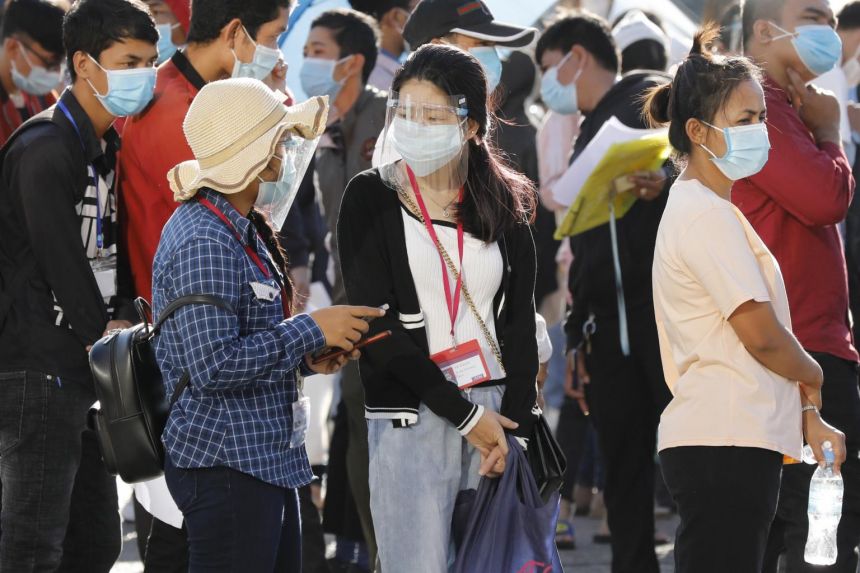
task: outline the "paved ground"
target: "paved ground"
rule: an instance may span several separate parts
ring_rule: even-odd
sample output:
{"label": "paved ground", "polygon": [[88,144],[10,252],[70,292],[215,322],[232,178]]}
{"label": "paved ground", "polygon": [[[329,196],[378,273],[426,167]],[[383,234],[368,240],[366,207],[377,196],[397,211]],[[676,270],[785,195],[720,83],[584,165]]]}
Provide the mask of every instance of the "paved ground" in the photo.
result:
{"label": "paved ground", "polygon": [[[609,547],[605,545],[595,545],[592,541],[592,537],[598,525],[598,521],[587,518],[577,518],[575,522],[576,536],[578,546],[576,550],[563,552],[562,557],[566,573],[609,573],[611,557]],[[137,554],[136,535],[131,524],[125,523],[124,528],[123,553],[120,560],[113,569],[111,573],[142,573],[143,569]],[[658,555],[661,560],[661,573],[673,573],[672,558],[672,545],[657,547]],[[658,520],[657,525],[659,531],[672,536],[677,523],[675,519],[668,520]]]}

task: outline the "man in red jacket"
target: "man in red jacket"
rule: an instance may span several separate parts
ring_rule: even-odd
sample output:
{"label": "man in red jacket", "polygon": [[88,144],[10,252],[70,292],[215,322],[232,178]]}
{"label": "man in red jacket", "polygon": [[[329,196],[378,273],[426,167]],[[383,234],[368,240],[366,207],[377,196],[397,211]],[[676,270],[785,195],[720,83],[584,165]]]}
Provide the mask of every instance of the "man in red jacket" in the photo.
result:
{"label": "man in red jacket", "polygon": [[55,88],[61,84],[64,54],[62,26],[68,3],[45,0],[11,0],[6,3],[2,25],[2,51],[0,55],[0,146],[4,143],[23,122],[54,104],[56,100]]}
{"label": "man in red jacket", "polygon": [[229,2],[225,0],[194,0],[187,48],[177,52],[159,68],[153,103],[140,114],[127,122],[122,133],[123,146],[120,158],[120,225],[123,238],[128,247],[131,269],[136,295],[151,299],[151,267],[163,227],[177,206],[166,178],[167,171],[180,162],[194,158],[182,131],[183,120],[196,94],[207,82],[231,77],[249,77],[254,74],[260,79],[268,78],[276,67],[276,61],[265,71],[259,65],[258,46],[276,49],[278,36],[286,30],[289,0],[249,0],[242,2]]}
{"label": "man in red jacket", "polygon": [[849,323],[846,263],[837,224],[844,220],[856,186],[839,136],[839,104],[835,97],[805,84],[833,67],[841,57],[841,43],[833,30],[836,22],[828,0],[747,0],[742,11],[745,52],[763,68],[771,149],[767,165],[756,176],[735,183],[732,198],[777,258],[785,278],[795,336],[820,364],[824,372],[822,418],[845,433],[849,457],[842,468],[845,485],[844,507],[837,538],[839,557],[834,567],[813,567],[805,563],[803,557],[807,534],[807,511],[809,480],[815,467],[802,464],[785,466],[776,519],[772,528],[764,572],[775,572],[779,553],[786,552],[788,573],[804,571],[857,572],[856,548],[860,539],[860,396],[857,373],[858,361]]}

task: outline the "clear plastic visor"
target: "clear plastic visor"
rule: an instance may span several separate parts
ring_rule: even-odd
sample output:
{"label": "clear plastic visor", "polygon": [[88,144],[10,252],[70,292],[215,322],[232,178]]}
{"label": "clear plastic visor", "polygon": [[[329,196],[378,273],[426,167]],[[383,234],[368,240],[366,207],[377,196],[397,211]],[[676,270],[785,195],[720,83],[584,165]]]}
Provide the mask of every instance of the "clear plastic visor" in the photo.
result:
{"label": "clear plastic visor", "polygon": [[410,188],[406,167],[412,170],[420,184],[437,189],[457,189],[465,183],[468,172],[467,117],[469,113],[464,96],[443,96],[421,99],[391,91],[387,104],[386,122],[381,139],[380,172],[384,181],[397,190]]}
{"label": "clear plastic visor", "polygon": [[275,155],[281,159],[280,164],[276,158],[273,165],[281,165],[278,179],[272,182],[277,184],[272,192],[259,194],[254,207],[267,216],[276,230],[280,231],[294,202],[298,189],[301,184],[319,142],[319,138],[305,139],[288,131],[275,148]]}

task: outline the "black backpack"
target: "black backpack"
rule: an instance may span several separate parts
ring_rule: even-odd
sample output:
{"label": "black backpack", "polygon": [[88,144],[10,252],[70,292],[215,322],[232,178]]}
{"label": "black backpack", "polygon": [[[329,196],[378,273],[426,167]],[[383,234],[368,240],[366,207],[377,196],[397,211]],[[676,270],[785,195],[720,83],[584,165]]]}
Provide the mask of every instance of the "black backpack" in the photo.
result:
{"label": "black backpack", "polygon": [[150,306],[143,298],[135,300],[135,306],[143,322],[130,328],[112,332],[94,344],[90,352],[89,359],[100,409],[91,410],[89,423],[96,431],[105,466],[111,475],[118,475],[128,484],[156,478],[163,473],[165,453],[161,438],[171,408],[188,384],[191,377],[186,372],[180,379],[169,401],[166,398],[162,375],[158,366],[152,342],[165,320],[181,307],[194,304],[214,305],[232,313],[236,311],[228,302],[210,295],[190,295],[179,298],[167,305],[153,326],[149,322]]}

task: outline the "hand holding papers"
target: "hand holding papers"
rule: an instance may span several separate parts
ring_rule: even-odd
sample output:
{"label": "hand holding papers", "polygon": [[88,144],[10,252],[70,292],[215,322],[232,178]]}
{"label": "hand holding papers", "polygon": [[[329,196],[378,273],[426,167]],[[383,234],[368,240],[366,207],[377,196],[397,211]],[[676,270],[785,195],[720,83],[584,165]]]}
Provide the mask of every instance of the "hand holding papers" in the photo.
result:
{"label": "hand holding papers", "polygon": [[623,192],[630,185],[626,183],[627,176],[643,171],[654,171],[659,169],[669,156],[671,151],[666,130],[638,130],[626,127],[613,117],[604,126],[559,181],[556,185],[556,199],[563,204],[572,204],[556,234],[557,238],[576,235],[607,223],[610,217],[609,203],[613,204],[616,218],[624,217],[637,199],[633,194]]}

